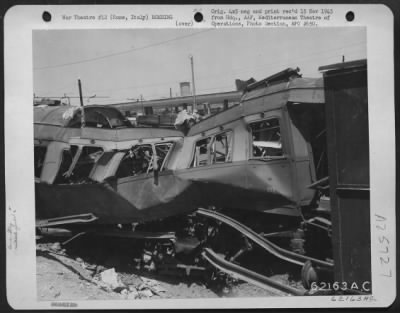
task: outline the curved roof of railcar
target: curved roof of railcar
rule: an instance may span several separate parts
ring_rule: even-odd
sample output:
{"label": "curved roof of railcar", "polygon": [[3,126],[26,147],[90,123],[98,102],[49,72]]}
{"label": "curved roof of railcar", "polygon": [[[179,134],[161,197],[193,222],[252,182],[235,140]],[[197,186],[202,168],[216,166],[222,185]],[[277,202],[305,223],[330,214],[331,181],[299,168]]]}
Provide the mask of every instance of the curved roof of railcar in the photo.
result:
{"label": "curved roof of railcar", "polygon": [[[81,111],[79,107],[73,106],[59,106],[55,107],[34,107],[34,123],[58,126],[80,128],[80,117]],[[84,106],[86,123],[101,123],[108,122],[114,127],[129,127],[130,124],[118,109],[106,106],[92,105]]]}
{"label": "curved roof of railcar", "polygon": [[[230,108],[207,118],[194,125],[189,131],[188,136],[194,135],[233,121],[239,119],[244,116],[248,115],[280,108],[284,106],[289,102],[310,103],[324,103],[325,99],[324,95],[323,78],[294,78],[287,82],[279,83],[268,86],[261,86],[244,94],[239,105]],[[256,100],[265,96],[264,101]]]}
{"label": "curved roof of railcar", "polygon": [[[98,140],[111,141],[121,141],[136,140],[150,138],[182,137],[183,133],[177,130],[171,129],[127,127],[121,128],[108,128],[86,127],[82,128],[74,126],[70,128],[70,122],[72,118],[65,118],[74,112],[67,110],[76,110],[76,107],[66,106],[58,107],[46,107],[42,108],[38,107],[34,107],[34,138],[40,140],[53,140],[66,142],[72,137],[78,137]],[[92,109],[100,110],[105,113],[110,112],[115,118],[117,109],[113,108],[98,106],[87,106],[84,111]],[[121,113],[121,119],[123,117]]]}
{"label": "curved roof of railcar", "polygon": [[[112,106],[123,110],[136,109],[141,109],[144,107],[162,108],[163,107],[172,107],[179,106],[185,104],[191,105],[193,101],[193,96],[183,96],[179,97],[169,98],[163,99],[147,100],[140,102],[139,101],[133,102],[120,103],[112,104]],[[196,101],[198,104],[207,103],[211,104],[218,103],[223,103],[225,99],[230,102],[237,102],[240,100],[242,93],[241,91],[232,91],[230,92],[223,92],[208,94],[200,94],[196,95]]]}

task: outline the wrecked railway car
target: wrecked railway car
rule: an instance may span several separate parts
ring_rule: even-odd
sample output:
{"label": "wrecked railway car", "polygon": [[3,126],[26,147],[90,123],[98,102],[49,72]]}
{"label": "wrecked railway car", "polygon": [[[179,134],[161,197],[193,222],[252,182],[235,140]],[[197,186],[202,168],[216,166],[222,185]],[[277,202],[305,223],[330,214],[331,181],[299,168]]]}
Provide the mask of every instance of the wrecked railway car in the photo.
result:
{"label": "wrecked railway car", "polygon": [[[148,197],[146,193],[149,188],[161,189],[161,183],[164,187],[163,192],[171,196],[182,192],[178,181],[170,177],[159,177],[160,183],[157,187],[152,181],[135,180],[132,184],[126,177],[147,177],[156,169],[157,173],[164,172],[166,158],[174,142],[182,138],[182,134],[176,130],[133,128],[126,123],[121,113],[116,109],[104,107],[88,106],[85,110],[85,127],[81,128],[80,109],[64,107],[35,109],[35,166],[36,188],[36,213],[38,220],[61,218],[65,221],[97,221],[114,224],[131,221],[152,219],[153,214],[164,215],[156,210],[162,204]],[[140,210],[144,207],[150,210]],[[141,144],[144,140],[147,144]],[[167,178],[168,183],[164,184]]]}
{"label": "wrecked railway car", "polygon": [[[70,118],[69,124],[60,127],[49,125],[48,120],[60,113],[63,109],[53,110],[41,121],[35,122],[35,145],[36,163],[43,165],[34,167],[38,178],[37,189],[37,217],[44,218],[91,214],[97,217],[99,223],[116,223],[139,222],[160,218],[200,207],[212,206],[263,211],[288,215],[300,215],[299,209],[310,204],[316,191],[307,187],[318,179],[314,159],[321,156],[313,156],[312,142],[323,129],[323,122],[317,120],[323,116],[324,93],[321,79],[303,79],[294,71],[288,71],[278,77],[281,81],[266,80],[248,88],[240,104],[204,120],[195,125],[185,137],[178,131],[143,128],[120,128],[124,125],[120,119],[118,128],[103,129],[97,126],[102,122],[94,121],[93,129],[87,120],[85,129],[71,128],[71,124],[79,126],[80,117],[76,115]],[[312,113],[318,122],[309,123],[304,118]],[[48,132],[55,136],[53,140],[46,137]],[[97,108],[87,107],[97,113]]]}
{"label": "wrecked railway car", "polygon": [[288,69],[247,87],[239,104],[207,118],[194,125],[186,135],[177,130],[149,128],[130,128],[124,124],[122,115],[112,123],[106,112],[85,114],[85,118],[91,117],[92,121],[81,127],[81,116],[67,113],[65,108],[49,108],[49,114],[35,112],[35,161],[37,226],[86,229],[99,225],[127,225],[130,234],[145,232],[140,238],[149,239],[149,232],[164,231],[165,238],[173,239],[167,244],[154,242],[147,244],[148,262],[157,263],[157,267],[165,266],[166,255],[173,256],[184,250],[194,254],[194,264],[181,266],[202,268],[200,259],[206,260],[215,267],[261,286],[272,285],[291,294],[305,294],[287,286],[277,285],[266,278],[237,265],[242,256],[251,251],[255,245],[280,260],[300,266],[303,284],[308,290],[319,275],[333,276],[332,234],[328,162],[327,137],[325,93],[323,78],[303,78],[296,70]]}

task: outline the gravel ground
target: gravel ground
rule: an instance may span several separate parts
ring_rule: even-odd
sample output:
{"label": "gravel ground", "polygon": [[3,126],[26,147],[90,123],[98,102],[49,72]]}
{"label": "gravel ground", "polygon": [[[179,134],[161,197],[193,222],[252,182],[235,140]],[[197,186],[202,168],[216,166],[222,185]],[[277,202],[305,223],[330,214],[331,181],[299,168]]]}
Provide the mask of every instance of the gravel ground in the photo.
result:
{"label": "gravel ground", "polygon": [[[37,291],[38,299],[46,301],[53,300],[98,300],[119,299],[138,300],[143,299],[178,298],[207,298],[230,297],[272,297],[270,296],[286,295],[274,289],[266,290],[247,283],[238,282],[229,289],[215,290],[206,286],[200,279],[174,276],[162,276],[134,270],[122,270],[86,262],[75,255],[70,255],[56,242],[48,242],[46,243],[37,243]],[[287,275],[277,275],[276,280],[288,281]],[[110,274],[108,278],[115,282],[103,280],[103,272]]]}

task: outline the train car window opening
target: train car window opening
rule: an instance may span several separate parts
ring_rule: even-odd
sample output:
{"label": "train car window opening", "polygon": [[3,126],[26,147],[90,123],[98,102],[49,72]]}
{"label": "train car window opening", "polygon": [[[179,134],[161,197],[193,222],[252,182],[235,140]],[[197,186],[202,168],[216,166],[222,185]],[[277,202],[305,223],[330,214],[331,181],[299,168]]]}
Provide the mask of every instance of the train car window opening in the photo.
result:
{"label": "train car window opening", "polygon": [[55,179],[54,184],[65,184],[70,182],[69,179],[68,174],[71,166],[75,157],[75,156],[79,149],[78,146],[73,145],[68,149],[64,149],[61,156],[61,162],[57,175]]}
{"label": "train car window opening", "polygon": [[[129,121],[119,110],[115,109],[103,108],[99,108],[85,107],[85,127],[94,128],[100,128],[111,129],[133,127]],[[68,123],[68,127],[75,128],[81,128],[81,109],[77,109]]]}
{"label": "train car window opening", "polygon": [[195,145],[195,150],[193,158],[190,167],[197,167],[220,163],[226,163],[232,161],[232,155],[233,131],[227,131],[220,133],[198,140]]}
{"label": "train car window opening", "polygon": [[251,122],[250,126],[252,141],[252,147],[251,158],[262,158],[279,157],[283,156],[283,153],[281,137],[281,132],[278,118],[272,118],[252,123]]}
{"label": "train car window opening", "polygon": [[102,166],[106,166],[110,161],[115,154],[115,151],[105,151],[107,152],[103,152],[101,156],[99,157],[97,163],[96,161],[96,165]]}
{"label": "train car window opening", "polygon": [[116,173],[116,177],[119,178],[134,176],[147,173],[149,166],[150,161],[152,157],[153,153],[151,145],[139,145],[133,147],[126,152],[125,155],[120,163]]}
{"label": "train car window opening", "polygon": [[208,160],[210,155],[210,148],[212,137],[206,137],[196,142],[195,147],[194,156],[190,167],[195,167],[204,166],[208,164]]}
{"label": "train car window opening", "polygon": [[112,128],[112,124],[108,117],[98,111],[94,111],[90,116],[86,117],[85,126],[87,127],[104,128],[108,128],[108,129]]}
{"label": "train car window opening", "polygon": [[154,156],[152,145],[148,144],[141,145],[137,145],[133,147],[126,152],[119,165],[115,175],[118,179],[121,178],[136,176],[144,174],[151,174],[154,170],[153,166],[155,157],[158,167],[158,171],[163,171],[166,158],[173,145],[174,144],[170,142],[159,144],[155,144],[154,148],[155,148],[156,153]]}
{"label": "train car window opening", "polygon": [[173,143],[171,142],[166,142],[168,143],[156,144],[155,146],[157,157],[158,169],[160,172],[164,170],[168,155],[172,149]]}
{"label": "train car window opening", "polygon": [[34,149],[34,163],[35,165],[34,170],[34,174],[36,178],[40,178],[43,167],[46,154],[47,150],[47,146],[35,146]]}
{"label": "train car window opening", "polygon": [[228,132],[221,133],[216,135],[213,139],[213,141],[211,147],[211,164],[231,162],[232,160],[232,141],[233,137],[232,135],[232,131],[226,131]]}
{"label": "train car window opening", "polygon": [[94,166],[101,157],[104,152],[104,150],[100,147],[84,146],[82,149],[78,159],[72,171],[71,176],[72,181],[76,182],[82,180],[89,178],[91,172]]}

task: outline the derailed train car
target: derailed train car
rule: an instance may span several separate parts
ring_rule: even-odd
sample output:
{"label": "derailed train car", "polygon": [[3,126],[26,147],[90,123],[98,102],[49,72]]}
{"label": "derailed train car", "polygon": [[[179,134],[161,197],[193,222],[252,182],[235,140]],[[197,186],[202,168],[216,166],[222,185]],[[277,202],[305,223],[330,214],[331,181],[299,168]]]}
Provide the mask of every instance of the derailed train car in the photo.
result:
{"label": "derailed train car", "polygon": [[[266,80],[258,85],[250,86],[239,105],[206,119],[195,125],[185,137],[178,131],[143,128],[105,129],[99,127],[78,129],[65,126],[49,128],[45,120],[35,122],[35,136],[37,152],[47,150],[46,159],[36,161],[44,164],[35,171],[40,171],[39,200],[46,204],[49,191],[67,185],[71,188],[78,184],[77,191],[82,190],[86,185],[95,186],[95,182],[107,182],[119,194],[124,193],[124,199],[133,205],[131,209],[141,213],[125,216],[118,208],[109,216],[100,209],[95,212],[85,209],[77,203],[66,203],[62,210],[55,209],[50,199],[44,217],[72,215],[76,213],[92,213],[99,217],[99,223],[141,222],[147,219],[159,218],[151,212],[152,203],[158,202],[165,207],[171,201],[177,201],[183,211],[188,207],[198,207],[211,205],[265,211],[293,215],[299,215],[298,209],[311,203],[316,192],[306,187],[317,180],[311,140],[321,132],[323,124],[311,126],[298,115],[297,111],[306,116],[311,111],[322,114],[324,99],[322,79],[303,79],[293,70],[278,75],[280,81]],[[47,145],[46,133],[51,132],[55,137],[57,132],[63,132],[65,146],[54,153],[52,147],[57,144],[56,138]],[[142,153],[151,166],[144,171],[137,171],[136,166],[144,159],[138,160]],[[83,171],[80,164],[86,162],[84,158],[92,158],[93,168],[87,165]],[[74,181],[74,177],[91,179],[86,184],[79,181]],[[38,206],[38,215],[42,216],[43,206]],[[135,182],[139,182],[140,190],[135,189]],[[177,188],[175,195],[168,189]],[[54,115],[64,113],[53,110]],[[176,199],[187,193],[182,200]],[[147,182],[153,186],[146,189]],[[50,189],[42,193],[41,188]],[[185,185],[181,190],[179,182]],[[99,198],[93,194],[93,198],[87,201]],[[272,84],[267,89],[264,84]],[[157,164],[153,166],[154,159]]]}
{"label": "derailed train car", "polygon": [[[266,277],[238,265],[241,255],[251,250],[249,242],[260,247],[278,259],[300,266],[304,285],[308,290],[321,273],[333,274],[328,177],[325,111],[325,97],[323,80],[302,78],[298,70],[288,69],[248,86],[239,104],[199,122],[184,136],[180,131],[145,128],[126,128],[120,121],[116,127],[106,118],[107,123],[94,123],[92,128],[73,129],[67,125],[47,126],[44,118],[35,123],[36,214],[39,226],[72,228],[93,225],[134,225],[135,230],[157,231],[161,229],[174,232],[177,236],[161,249],[159,245],[153,243],[152,262],[162,267],[167,255],[176,255],[190,238],[190,250],[196,254],[194,265],[199,267],[199,255],[220,270],[260,285],[273,285],[289,293],[300,294],[305,293],[273,282]],[[226,242],[225,226],[235,231],[240,237],[232,237]],[[211,249],[219,249],[217,254]],[[57,127],[52,130],[45,127]]]}
{"label": "derailed train car", "polygon": [[[152,210],[153,206],[146,194],[146,186],[155,187],[152,180],[144,184],[142,179],[131,185],[123,178],[132,176],[149,177],[156,168],[159,173],[164,169],[164,160],[173,143],[182,137],[181,132],[173,130],[132,128],[117,109],[87,105],[85,109],[85,127],[81,128],[80,109],[71,107],[35,108],[35,165],[36,187],[36,214],[40,224],[49,219],[61,224],[83,221],[98,221],[102,223],[112,224],[151,219],[152,214],[161,214]],[[169,180],[167,186],[178,189],[178,182]],[[164,179],[160,177],[160,182],[164,183]],[[128,170],[128,165],[135,165]],[[145,146],[140,143],[146,141]],[[136,148],[136,155],[132,150]],[[141,210],[143,207],[150,210]]]}

